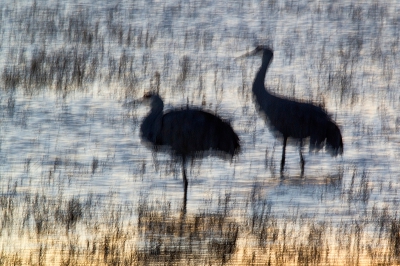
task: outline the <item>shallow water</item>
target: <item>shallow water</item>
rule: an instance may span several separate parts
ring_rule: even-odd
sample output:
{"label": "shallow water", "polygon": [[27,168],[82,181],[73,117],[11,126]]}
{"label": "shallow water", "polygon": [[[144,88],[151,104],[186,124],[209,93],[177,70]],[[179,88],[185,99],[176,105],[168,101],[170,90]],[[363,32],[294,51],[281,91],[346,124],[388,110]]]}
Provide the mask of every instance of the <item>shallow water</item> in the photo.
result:
{"label": "shallow water", "polygon": [[[2,81],[0,93],[1,118],[0,131],[0,186],[5,196],[14,185],[21,200],[28,193],[39,193],[49,197],[84,198],[93,195],[112,198],[113,204],[136,204],[143,197],[150,201],[165,200],[177,208],[182,204],[183,190],[179,163],[165,153],[153,154],[139,139],[139,124],[148,111],[148,106],[129,103],[140,98],[144,92],[156,87],[156,71],[160,74],[160,93],[167,109],[187,105],[198,106],[217,113],[231,123],[241,140],[242,152],[232,162],[213,157],[195,160],[189,168],[188,215],[206,209],[217,210],[220,206],[217,200],[228,195],[233,202],[231,213],[246,212],[249,197],[256,191],[263,200],[269,202],[275,217],[301,216],[338,224],[370,215],[375,210],[385,209],[390,217],[397,217],[399,178],[399,92],[400,76],[398,64],[400,4],[395,1],[377,2],[349,1],[326,4],[316,1],[171,1],[167,4],[156,1],[122,1],[117,4],[104,5],[90,0],[85,3],[46,1],[16,5],[11,1],[1,4],[1,63]],[[333,159],[326,152],[308,153],[307,144],[303,151],[306,162],[304,178],[300,178],[298,148],[294,145],[288,145],[285,179],[279,177],[279,166],[282,146],[281,140],[275,138],[255,109],[251,93],[251,84],[262,59],[258,57],[234,60],[256,44],[268,44],[274,48],[275,54],[266,79],[266,86],[275,93],[324,105],[343,131],[344,155]],[[62,71],[56,67],[55,58],[63,51],[67,53],[61,57],[68,66]],[[36,60],[39,67],[34,68],[32,61],[43,50],[45,61]],[[138,213],[132,212],[123,219],[135,222]]]}

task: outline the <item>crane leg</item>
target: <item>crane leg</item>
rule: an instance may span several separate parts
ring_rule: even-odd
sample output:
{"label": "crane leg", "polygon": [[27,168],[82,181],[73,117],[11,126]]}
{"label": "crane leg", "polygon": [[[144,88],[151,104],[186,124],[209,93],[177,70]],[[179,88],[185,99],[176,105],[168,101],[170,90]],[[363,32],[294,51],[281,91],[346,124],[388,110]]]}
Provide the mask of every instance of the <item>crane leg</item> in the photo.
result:
{"label": "crane leg", "polygon": [[304,169],[305,161],[302,154],[303,141],[301,138],[300,142],[299,153],[300,157],[301,169],[301,177],[303,177],[304,173]]}
{"label": "crane leg", "polygon": [[282,159],[281,160],[281,170],[280,168],[281,175],[283,174],[285,162],[285,152],[287,140],[287,138],[288,137],[284,136],[283,143]]}
{"label": "crane leg", "polygon": [[186,158],[184,157],[182,157],[182,172],[183,176],[184,194],[183,202],[182,213],[183,215],[186,214],[186,210],[187,194],[188,183],[186,175]]}

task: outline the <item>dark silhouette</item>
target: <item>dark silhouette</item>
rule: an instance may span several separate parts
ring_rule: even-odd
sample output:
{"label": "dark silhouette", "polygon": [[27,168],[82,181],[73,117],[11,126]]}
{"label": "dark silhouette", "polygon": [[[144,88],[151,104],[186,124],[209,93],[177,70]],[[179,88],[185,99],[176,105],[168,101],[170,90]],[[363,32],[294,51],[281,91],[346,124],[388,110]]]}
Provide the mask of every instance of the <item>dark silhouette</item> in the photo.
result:
{"label": "dark silhouette", "polygon": [[262,53],[262,64],[255,78],[252,89],[256,103],[261,112],[266,116],[268,124],[275,131],[279,132],[283,137],[283,147],[280,172],[283,174],[285,162],[285,148],[289,137],[299,140],[300,146],[301,176],[304,174],[304,166],[305,162],[301,152],[304,138],[310,137],[310,149],[319,151],[326,141],[326,147],[332,156],[336,156],[343,153],[343,145],[341,133],[339,128],[322,107],[316,106],[311,103],[301,102],[282,97],[279,97],[271,93],[265,88],[264,83],[267,70],[273,58],[273,50],[263,46],[258,46],[255,50],[243,56],[257,55]]}
{"label": "dark silhouette", "polygon": [[229,123],[225,122],[217,116],[207,112],[196,109],[192,109],[186,108],[173,110],[163,113],[164,103],[158,94],[149,92],[144,95],[144,99],[150,100],[151,104],[151,111],[141,124],[141,136],[143,140],[150,142],[156,151],[163,147],[171,148],[173,155],[182,158],[182,170],[184,189],[184,204],[186,203],[188,183],[186,173],[186,163],[187,157],[200,156],[205,152],[210,152],[214,155],[228,155],[232,158],[239,150],[240,146],[238,136],[233,130]]}

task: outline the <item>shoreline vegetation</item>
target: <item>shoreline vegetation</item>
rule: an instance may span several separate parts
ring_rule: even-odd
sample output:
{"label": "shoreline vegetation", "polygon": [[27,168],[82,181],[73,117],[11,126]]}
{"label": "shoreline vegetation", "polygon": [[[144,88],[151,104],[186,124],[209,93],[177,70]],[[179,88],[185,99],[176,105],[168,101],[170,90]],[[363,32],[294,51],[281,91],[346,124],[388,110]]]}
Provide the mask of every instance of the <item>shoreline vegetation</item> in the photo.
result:
{"label": "shoreline vegetation", "polygon": [[[230,8],[206,1],[171,1],[170,5],[153,1],[124,1],[116,5],[104,5],[94,2],[79,5],[70,1],[38,1],[17,5],[10,1],[0,4],[0,110],[0,265],[400,265],[400,228],[397,163],[400,155],[390,142],[399,143],[400,117],[398,113],[399,56],[400,6],[394,1],[384,5],[378,1],[363,2],[325,3],[317,1],[235,1]],[[134,104],[120,116],[105,115],[100,125],[84,127],[99,117],[88,104],[82,107],[84,114],[74,112],[66,99],[71,95],[94,95],[94,85],[110,91],[118,105],[140,98],[144,91],[155,90],[170,98],[179,98],[180,103],[200,106],[214,110],[231,110],[227,117],[242,117],[231,122],[244,137],[244,153],[227,167],[233,174],[213,168],[228,177],[213,182],[238,181],[238,175],[246,176],[248,190],[237,197],[234,189],[212,194],[217,189],[201,182],[212,174],[205,169],[201,178],[197,160],[191,163],[188,201],[191,207],[185,215],[181,211],[181,187],[171,192],[165,183],[178,175],[179,171],[171,158],[149,154],[138,159],[127,153],[118,157],[115,150],[124,145],[130,150],[139,145],[137,129],[145,111]],[[305,179],[298,179],[291,168],[285,181],[278,178],[279,150],[258,115],[253,109],[251,86],[259,60],[233,61],[233,57],[251,49],[254,42],[265,42],[277,51],[273,69],[267,78],[271,90],[279,94],[327,105],[342,128],[345,148],[343,160],[334,161],[318,155],[306,167]],[[46,99],[46,93],[57,96],[64,114],[57,116],[44,107],[39,115],[50,121],[48,125],[34,119],[32,104],[25,108],[22,104],[38,95]],[[124,175],[135,198],[120,200],[127,195],[105,182],[89,191],[74,182],[80,179],[92,184]],[[102,153],[83,144],[92,139],[96,148],[111,139],[96,138],[96,132],[114,130],[119,143],[114,142]],[[165,192],[175,196],[150,195],[151,185],[146,193],[137,183],[164,181]],[[7,144],[7,140],[19,140],[19,129],[38,132],[22,143]],[[237,95],[236,107],[221,108],[228,96]],[[286,190],[287,186],[306,198],[300,203]],[[255,161],[250,155],[260,142],[261,159]],[[218,162],[204,160],[202,169],[214,167]],[[62,136],[75,130],[79,133],[64,141]],[[131,146],[121,142],[123,138],[136,139]],[[270,197],[274,193],[283,199],[274,201]],[[106,187],[107,193],[95,191],[99,187]],[[70,139],[82,137],[78,145]],[[311,204],[308,210],[302,209],[307,201]],[[69,148],[68,152],[58,152],[64,146]],[[267,189],[272,182],[277,191]],[[121,121],[128,126],[117,127]],[[285,200],[292,202],[288,209]],[[303,19],[308,22],[302,29]]]}
{"label": "shoreline vegetation", "polygon": [[13,183],[8,190],[1,193],[0,204],[2,215],[0,232],[2,241],[0,260],[3,265],[181,265],[185,264],[208,265],[392,265],[400,263],[400,222],[398,217],[390,215],[387,208],[374,207],[365,210],[366,216],[344,221],[327,217],[324,221],[313,217],[307,217],[295,212],[285,217],[279,217],[274,214],[274,206],[263,197],[261,190],[254,187],[243,207],[246,211],[237,214],[235,203],[229,193],[217,199],[217,208],[213,210],[206,209],[186,215],[181,213],[180,205],[162,200],[150,201],[145,195],[136,203],[116,203],[112,193],[103,197],[92,194],[85,198],[77,197],[66,197],[61,193],[52,197],[39,193],[17,193],[18,185]]}

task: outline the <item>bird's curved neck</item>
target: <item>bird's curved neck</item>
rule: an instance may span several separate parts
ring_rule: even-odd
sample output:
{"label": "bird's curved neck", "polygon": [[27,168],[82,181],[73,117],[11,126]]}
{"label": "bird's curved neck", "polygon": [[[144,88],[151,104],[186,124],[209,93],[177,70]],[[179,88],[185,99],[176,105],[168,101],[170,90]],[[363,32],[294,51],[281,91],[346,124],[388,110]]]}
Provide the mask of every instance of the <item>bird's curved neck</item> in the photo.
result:
{"label": "bird's curved neck", "polygon": [[143,137],[149,141],[156,143],[156,138],[161,126],[160,124],[160,120],[162,116],[164,106],[163,102],[161,98],[157,96],[153,96],[153,97],[151,105],[151,109],[149,113],[145,118],[141,126],[142,137]]}
{"label": "bird's curved neck", "polygon": [[155,117],[159,115],[163,112],[164,106],[164,104],[161,98],[153,96],[152,102],[151,104],[151,108],[149,116],[155,116]]}
{"label": "bird's curved neck", "polygon": [[267,71],[273,55],[267,54],[265,51],[263,57],[262,62],[262,64],[259,70],[256,75],[256,77],[253,84],[253,93],[257,96],[263,96],[271,94],[266,90],[264,84],[266,73]]}
{"label": "bird's curved neck", "polygon": [[153,98],[151,104],[151,109],[147,117],[146,117],[144,122],[146,123],[153,124],[156,120],[157,118],[161,116],[163,112],[164,106],[163,102],[161,98],[157,96],[153,96]]}

